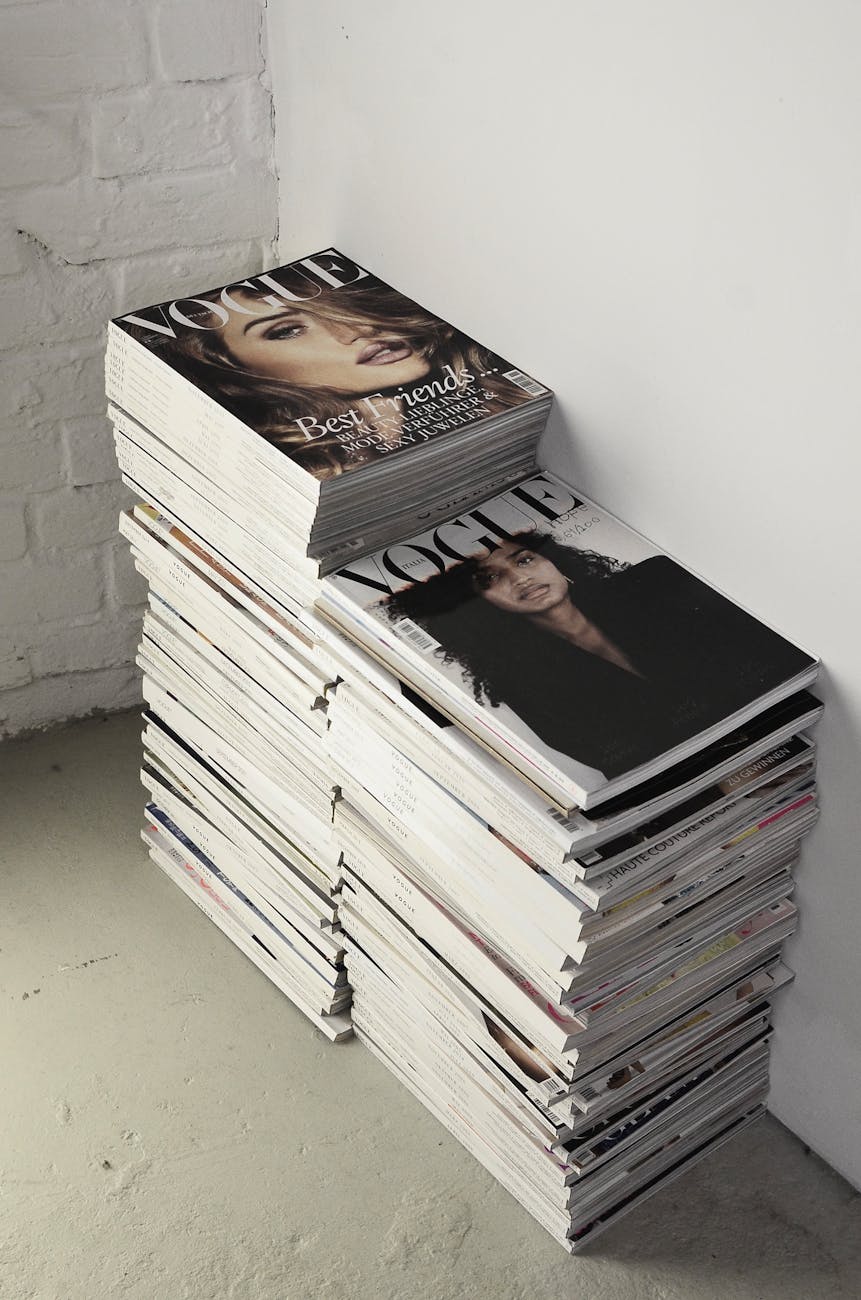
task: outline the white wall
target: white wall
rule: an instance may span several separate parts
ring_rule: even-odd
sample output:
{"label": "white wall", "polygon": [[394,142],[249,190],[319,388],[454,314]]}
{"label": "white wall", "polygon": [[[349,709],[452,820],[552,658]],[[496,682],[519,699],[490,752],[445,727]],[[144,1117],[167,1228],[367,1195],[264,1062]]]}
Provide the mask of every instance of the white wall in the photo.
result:
{"label": "white wall", "polygon": [[104,410],[103,354],[106,320],[121,312],[262,268],[277,230],[270,99],[262,43],[263,0],[74,0],[38,0],[7,4],[0,11],[0,347],[4,376],[0,415],[0,737],[95,710],[129,707],[141,694],[134,660],[145,588],[117,531],[117,512],[133,498],[122,488]]}
{"label": "white wall", "polygon": [[861,820],[857,788],[861,698],[858,487],[860,407],[858,355],[861,296],[861,6],[839,0],[652,0],[439,1],[422,7],[375,0],[278,0],[269,6],[269,39],[275,101],[283,261],[333,243],[555,387],[559,405],[543,451],[548,462],[663,546],[824,658],[827,720],[819,729],[824,819],[805,849],[797,879],[803,922],[789,955],[799,978],[779,1007],[771,1103],[775,1113],[856,1184],[861,1184]]}

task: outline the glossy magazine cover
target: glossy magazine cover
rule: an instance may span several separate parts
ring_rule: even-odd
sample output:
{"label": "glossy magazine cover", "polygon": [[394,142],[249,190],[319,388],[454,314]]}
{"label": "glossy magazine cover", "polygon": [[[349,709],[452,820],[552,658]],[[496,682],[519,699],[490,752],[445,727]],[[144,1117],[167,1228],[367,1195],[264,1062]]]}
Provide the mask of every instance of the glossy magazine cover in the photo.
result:
{"label": "glossy magazine cover", "polygon": [[346,566],[326,579],[320,604],[341,626],[367,629],[394,670],[415,667],[444,709],[446,698],[460,700],[493,732],[505,728],[587,791],[595,791],[616,778],[662,758],[716,727],[723,734],[769,702],[789,695],[815,678],[817,661],[550,474],[539,474],[447,523]]}
{"label": "glossy magazine cover", "polygon": [[114,324],[317,478],[324,479],[418,448],[443,435],[470,429],[483,421],[542,399],[549,404],[550,390],[332,248],[259,275],[196,295],[158,304],[115,318]]}

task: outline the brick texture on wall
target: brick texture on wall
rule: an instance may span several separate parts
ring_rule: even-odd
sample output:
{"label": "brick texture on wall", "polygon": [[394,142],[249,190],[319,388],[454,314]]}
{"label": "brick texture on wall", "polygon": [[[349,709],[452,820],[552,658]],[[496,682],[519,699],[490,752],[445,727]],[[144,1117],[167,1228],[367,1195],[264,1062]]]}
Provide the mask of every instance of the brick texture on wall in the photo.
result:
{"label": "brick texture on wall", "polygon": [[117,534],[117,513],[132,500],[119,478],[104,410],[103,369],[104,325],[114,314],[259,271],[273,254],[277,217],[272,111],[265,56],[265,0],[1,0],[0,10],[0,341],[0,738],[94,711],[129,707],[140,697],[134,654],[145,591]]}

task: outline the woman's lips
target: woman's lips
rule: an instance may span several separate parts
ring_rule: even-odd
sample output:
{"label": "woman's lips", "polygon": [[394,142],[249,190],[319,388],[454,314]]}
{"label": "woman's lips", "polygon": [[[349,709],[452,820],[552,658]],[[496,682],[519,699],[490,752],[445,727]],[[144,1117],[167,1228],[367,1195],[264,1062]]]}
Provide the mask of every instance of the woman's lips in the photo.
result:
{"label": "woman's lips", "polygon": [[520,600],[533,600],[543,596],[548,592],[549,588],[547,584],[542,584],[528,588],[521,593]]}
{"label": "woman's lips", "polygon": [[406,359],[411,355],[412,349],[401,340],[396,339],[392,340],[376,340],[366,345],[360,353],[357,359],[357,364],[364,365],[386,365]]}

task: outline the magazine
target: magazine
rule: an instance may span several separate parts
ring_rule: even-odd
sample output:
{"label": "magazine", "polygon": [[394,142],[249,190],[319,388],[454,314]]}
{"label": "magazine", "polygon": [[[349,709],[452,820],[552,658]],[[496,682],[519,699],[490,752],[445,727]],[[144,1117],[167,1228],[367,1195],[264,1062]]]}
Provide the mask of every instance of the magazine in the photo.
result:
{"label": "magazine", "polygon": [[384,661],[413,688],[537,784],[566,811],[606,800],[703,747],[815,680],[818,662],[555,477],[544,472],[444,524],[343,567],[324,581],[318,607],[328,618]]}
{"label": "magazine", "polygon": [[153,860],[240,949],[260,968],[331,1041],[341,1041],[351,1036],[352,1028],[349,1013],[332,1012],[315,1003],[305,984],[300,984],[272,955],[256,937],[249,919],[249,914],[219,882],[213,882],[204,868],[195,861],[192,854],[182,852],[182,846],[167,834],[163,826],[151,817],[141,834]]}
{"label": "magazine", "polygon": [[[597,980],[577,1000],[582,1012],[554,1001],[471,928],[460,923],[454,914],[398,871],[385,871],[368,856],[358,864],[348,863],[347,879],[359,878],[386,905],[400,918],[397,945],[410,944],[406,924],[472,987],[490,1000],[534,1045],[558,1060],[562,1056],[586,1066],[583,1048],[590,1043],[600,1043],[599,1054],[589,1054],[591,1063],[606,1059],[606,1045],[600,1041],[623,1025],[632,1043],[649,1031],[636,1022],[678,999],[690,997],[693,1003],[702,984],[745,954],[737,950],[795,915],[792,906],[781,903],[766,914],[754,916],[759,907],[768,906],[775,891],[765,891],[730,908],[726,922],[713,922],[702,938],[687,939],[674,954],[672,948],[662,950],[662,960],[645,962],[642,971],[626,978],[617,994],[603,993]],[[366,892],[350,895],[349,910],[373,905]],[[595,1021],[595,1028],[587,1031],[587,1023]],[[605,1014],[596,1016],[603,1005]]]}
{"label": "magazine", "polygon": [[756,1104],[743,1113],[725,1119],[720,1126],[714,1126],[704,1133],[700,1141],[688,1142],[682,1147],[676,1148],[665,1168],[627,1194],[620,1189],[618,1201],[606,1207],[591,1222],[576,1230],[567,1245],[571,1253],[576,1253],[592,1243],[599,1234],[611,1227],[621,1217],[686,1173],[695,1165],[709,1156],[766,1113],[764,1104]]}
{"label": "magazine", "polygon": [[[650,1108],[606,1131],[603,1148],[598,1138],[592,1166],[579,1175],[574,1165],[559,1165],[564,1149],[552,1142],[541,1149],[527,1132],[540,1132],[539,1112],[525,1113],[516,1086],[500,1086],[499,1076],[479,1073],[480,1061],[457,1040],[437,1034],[432,1020],[423,1019],[419,1030],[406,1004],[385,993],[393,987],[373,979],[366,989],[357,990],[353,1019],[358,1034],[375,1049],[383,1060],[459,1136],[472,1135],[476,1153],[549,1230],[585,1232],[585,1220],[608,1210],[631,1186],[641,1186],[740,1114],[746,1114],[760,1101],[765,1089],[767,1049],[761,1041],[722,1063],[718,1055],[671,1098],[655,1098]],[[565,1227],[558,1211],[570,1217],[571,1227]],[[570,1189],[560,1188],[560,1174]]]}
{"label": "magazine", "polygon": [[[315,889],[316,872],[306,872],[304,879],[297,871],[293,861],[278,855],[274,847],[252,834],[242,822],[185,768],[170,766],[163,758],[164,745],[160,745],[153,728],[148,726],[145,739],[144,768],[148,780],[158,781],[167,789],[169,796],[180,797],[194,810],[195,816],[201,817],[231,843],[232,871],[245,869],[257,878],[262,895],[314,944],[331,957],[340,948],[331,933],[337,915],[337,901]],[[206,852],[208,847],[199,836],[193,835],[196,844]],[[160,801],[150,786],[153,799]],[[170,814],[168,805],[159,803]]]}
{"label": "magazine", "polygon": [[150,792],[152,814],[166,831],[178,839],[251,909],[257,921],[265,927],[259,934],[269,949],[289,961],[300,961],[299,969],[303,976],[311,979],[311,973],[334,989],[342,989],[346,982],[343,966],[329,951],[327,939],[303,931],[284,907],[267,898],[267,872],[248,855],[240,855],[234,842],[219,832],[174,790],[170,782],[145,764],[141,774],[143,784]]}
{"label": "magazine", "polygon": [[278,556],[234,519],[186,487],[181,480],[162,467],[148,454],[126,440],[114,444],[124,483],[137,495],[151,502],[184,532],[195,538],[204,538],[222,554],[231,556],[244,573],[255,573],[272,597],[294,612],[314,599],[319,581],[303,574],[283,557]]}
{"label": "magazine", "polygon": [[493,1176],[537,1221],[558,1242],[569,1250],[573,1248],[567,1236],[571,1224],[565,1214],[548,1206],[545,1198],[539,1197],[514,1162],[505,1160],[486,1140],[479,1131],[438,1093],[428,1088],[427,1083],[413,1071],[409,1071],[403,1061],[385,1049],[364,1029],[356,1025],[356,1036],[462,1144]]}
{"label": "magazine", "polygon": [[[409,775],[413,765],[437,783],[527,861],[544,869],[579,897],[584,875],[590,878],[609,869],[599,851],[590,859],[586,854],[638,826],[643,832],[634,831],[626,849],[620,839],[618,861],[648,848],[653,832],[655,840],[684,825],[686,811],[740,798],[754,783],[746,774],[752,771],[764,783],[781,746],[801,756],[814,750],[810,741],[799,742],[792,734],[816,721],[822,706],[807,692],[801,692],[761,714],[757,719],[655,779],[587,814],[579,810],[564,816],[510,770],[382,668],[353,645],[354,662],[342,664],[339,683],[327,692],[329,733],[334,742],[346,734],[356,743],[371,730],[376,739],[374,764],[381,763],[379,746],[388,743],[393,755],[388,770],[396,770],[406,793],[411,787]],[[359,673],[366,670],[374,675],[363,681]]]}
{"label": "magazine", "polygon": [[[543,425],[552,395],[538,381],[401,293],[337,250],[328,249],[247,279],[127,313],[111,322],[106,372],[109,396],[161,436],[166,425],[192,449],[191,419],[183,435],[168,415],[184,397],[187,411],[207,409],[213,430],[230,429],[230,419],[316,481],[339,479],[395,459],[417,459],[436,442],[473,433],[495,419],[535,412],[532,443]],[[208,467],[222,473],[225,467],[202,438],[199,445]],[[154,402],[148,389],[157,375],[162,403]],[[259,453],[261,460],[273,465],[278,458]],[[176,392],[169,385],[173,377],[182,383]]]}
{"label": "magazine", "polygon": [[779,798],[768,792],[741,797],[736,805],[727,805],[722,811],[697,825],[688,836],[671,836],[654,844],[651,850],[636,855],[587,881],[577,881],[569,888],[575,897],[586,903],[599,914],[616,912],[648,889],[678,873],[697,861],[708,862],[727,850],[732,851],[741,835],[751,835],[768,828],[771,811],[776,811],[784,800],[791,801],[796,794],[812,792],[813,786],[809,772],[802,769],[797,780],[784,787]]}
{"label": "magazine", "polygon": [[752,1044],[742,1047],[728,1056],[721,1054],[688,1076],[663,1089],[629,1112],[620,1120],[616,1117],[601,1123],[597,1130],[568,1144],[567,1159],[574,1167],[578,1176],[591,1175],[599,1168],[633,1147],[639,1147],[644,1140],[651,1141],[666,1130],[668,1123],[677,1123],[680,1116],[702,1106],[704,1102],[737,1090],[742,1092],[753,1078],[763,1082],[767,1075],[768,1055],[767,1039],[761,1036]]}
{"label": "magazine", "polygon": [[244,701],[238,689],[208,666],[202,658],[196,660],[190,650],[150,613],[144,617],[144,637],[140,654],[149,661],[148,671],[157,675],[160,668],[178,686],[182,699],[198,703],[203,711],[211,700],[213,711],[226,720],[225,731],[228,737],[244,735],[251,737],[255,750],[295,793],[303,792],[310,806],[323,810],[331,807],[332,783],[328,775],[328,765],[316,760],[311,742],[315,734],[308,729],[305,737],[293,737],[274,720],[270,721],[263,706],[255,704],[250,697]]}
{"label": "magazine", "polygon": [[572,1105],[592,1123],[595,1116],[623,1108],[634,1099],[654,1091],[681,1071],[697,1067],[706,1055],[749,1020],[751,1011],[761,1014],[763,1003],[792,979],[791,973],[778,960],[738,976],[730,985],[675,1022],[662,1027],[648,1041],[636,1045],[633,1051],[604,1062],[598,1070],[579,1079],[564,1102],[555,1104],[555,1109],[568,1113]]}
{"label": "magazine", "polygon": [[258,640],[266,638],[270,649],[299,675],[316,684],[321,696],[335,681],[339,671],[323,645],[316,640],[311,630],[283,607],[278,607],[264,596],[259,586],[241,575],[236,567],[180,529],[169,518],[150,506],[138,502],[132,512],[125,512],[120,517],[120,529],[136,546],[141,547],[140,533],[159,543],[166,552],[167,566],[185,580],[196,578],[205,583],[213,593],[219,592],[230,607],[243,610],[248,617],[242,621],[242,626],[260,630]]}
{"label": "magazine", "polygon": [[144,671],[143,698],[159,722],[194,746],[224,781],[239,790],[246,803],[278,826],[289,841],[314,862],[327,863],[338,855],[330,825],[321,820],[330,806],[319,800],[307,786],[302,788],[283,771],[273,769],[265,756],[256,750],[248,733],[240,732],[232,720],[225,727],[221,717],[194,702],[199,714],[177,699],[173,681],[165,674],[161,684],[154,674],[162,671],[148,656],[139,655],[138,662]]}
{"label": "magazine", "polygon": [[210,763],[187,741],[182,739],[162,720],[147,709],[143,715],[146,726],[142,737],[145,750],[163,761],[187,785],[195,791],[198,805],[208,796],[220,810],[219,815],[235,828],[244,825],[255,846],[276,859],[277,869],[284,875],[292,889],[299,891],[315,911],[324,905],[322,924],[332,925],[336,911],[336,901],[331,898],[339,880],[340,847],[331,841],[327,854],[312,859],[277,827],[260,801],[251,802],[241,791],[240,785]]}
{"label": "magazine", "polygon": [[621,865],[630,872],[647,853],[652,857],[671,852],[675,843],[698,836],[732,817],[735,812],[772,791],[780,790],[802,779],[811,779],[815,771],[815,746],[806,736],[797,735],[781,745],[768,750],[727,777],[687,799],[681,799],[667,812],[645,821],[633,830],[620,835],[575,858],[571,864],[574,877],[592,883],[612,879],[611,870]]}

